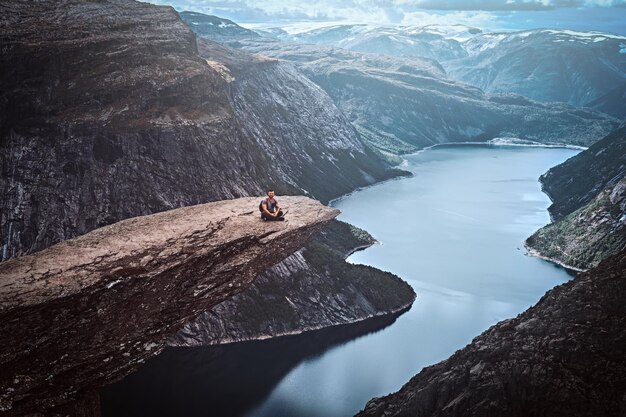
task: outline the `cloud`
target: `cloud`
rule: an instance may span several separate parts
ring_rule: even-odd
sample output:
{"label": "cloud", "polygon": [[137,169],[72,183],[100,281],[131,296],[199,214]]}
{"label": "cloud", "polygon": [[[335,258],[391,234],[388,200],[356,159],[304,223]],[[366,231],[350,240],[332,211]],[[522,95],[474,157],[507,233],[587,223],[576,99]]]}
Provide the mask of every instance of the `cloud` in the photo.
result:
{"label": "cloud", "polygon": [[500,18],[496,14],[483,11],[458,11],[436,14],[423,11],[410,12],[405,14],[401,24],[411,26],[440,25],[449,25],[458,24],[485,29],[496,29],[500,26],[499,22]]}
{"label": "cloud", "polygon": [[[626,9],[626,0],[315,0],[151,0],[160,4],[171,4],[179,11],[186,10],[195,11],[227,18],[239,23],[274,23],[278,25],[288,22],[355,22],[376,25],[419,24],[444,24],[459,23],[491,30],[520,28],[545,27],[558,26],[564,15],[570,25],[578,27],[589,27],[599,31],[604,29],[602,19],[608,24],[610,19],[616,16],[622,18]],[[610,31],[626,31],[623,24],[613,22]],[[577,22],[570,16],[581,20]]]}
{"label": "cloud", "polygon": [[531,0],[480,0],[476,1],[468,0],[418,0],[410,3],[414,6],[422,9],[439,10],[474,11],[530,11],[551,10],[556,7],[553,1]]}

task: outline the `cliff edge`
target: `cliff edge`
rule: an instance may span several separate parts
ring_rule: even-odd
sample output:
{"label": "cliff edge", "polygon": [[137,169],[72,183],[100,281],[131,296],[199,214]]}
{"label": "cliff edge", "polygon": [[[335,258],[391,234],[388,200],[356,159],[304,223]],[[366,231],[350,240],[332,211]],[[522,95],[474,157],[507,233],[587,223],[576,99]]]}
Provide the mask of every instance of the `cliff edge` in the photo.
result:
{"label": "cliff edge", "polygon": [[281,197],[282,206],[289,208],[289,219],[284,222],[264,222],[259,219],[256,198],[247,198],[204,204],[125,220],[53,246],[36,254],[0,263],[0,366],[3,371],[0,377],[0,409],[9,415],[69,413],[79,415],[97,407],[97,389],[126,375],[147,358],[161,351],[167,338],[177,332],[185,322],[248,287],[259,273],[287,257],[300,248],[339,213],[306,197]]}
{"label": "cliff edge", "polygon": [[270,338],[363,321],[375,317],[406,311],[416,299],[416,294],[410,285],[395,275],[369,266],[349,263],[345,259],[354,251],[368,247],[377,241],[365,231],[335,219],[305,247],[261,274],[249,288],[187,323],[167,344],[174,346],[200,346]]}

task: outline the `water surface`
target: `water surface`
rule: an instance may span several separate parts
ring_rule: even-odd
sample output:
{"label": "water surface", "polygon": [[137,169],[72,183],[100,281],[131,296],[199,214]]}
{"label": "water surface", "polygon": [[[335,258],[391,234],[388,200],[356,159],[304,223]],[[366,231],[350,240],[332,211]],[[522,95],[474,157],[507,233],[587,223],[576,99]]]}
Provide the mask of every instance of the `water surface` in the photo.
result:
{"label": "water surface", "polygon": [[[218,348],[169,350],[121,383],[103,392],[103,415],[174,415],[183,409],[185,415],[308,416],[349,416],[362,409],[368,400],[397,390],[424,367],[446,358],[496,322],[516,315],[535,303],[548,289],[569,279],[565,270],[539,259],[526,256],[522,241],[549,221],[547,196],[542,193],[537,178],[548,169],[580,151],[558,148],[452,146],[435,148],[409,157],[405,168],[414,173],[413,178],[391,181],[358,191],[333,203],[342,213],[339,218],[369,231],[381,243],[349,257],[350,262],[366,264],[395,273],[410,283],[419,295],[414,307],[382,330],[372,333],[378,326],[359,338],[349,327],[273,341],[237,344]],[[255,362],[259,364],[260,374],[253,378]]]}

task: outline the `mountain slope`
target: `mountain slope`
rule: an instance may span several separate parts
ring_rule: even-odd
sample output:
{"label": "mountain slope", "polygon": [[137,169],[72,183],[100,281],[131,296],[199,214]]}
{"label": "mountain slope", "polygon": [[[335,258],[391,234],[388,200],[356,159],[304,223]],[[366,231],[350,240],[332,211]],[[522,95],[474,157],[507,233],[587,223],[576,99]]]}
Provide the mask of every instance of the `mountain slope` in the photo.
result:
{"label": "mountain slope", "polygon": [[[247,195],[262,195],[270,186],[280,193],[300,193],[326,200],[397,173],[386,173],[387,165],[363,147],[356,131],[340,116],[328,97],[305,78],[279,64],[261,61],[240,53],[239,62],[249,61],[249,72],[235,80],[218,61],[209,62],[199,55],[195,35],[172,8],[124,0],[98,1],[37,2],[23,0],[3,3],[2,28],[5,47],[0,55],[0,171],[1,260],[25,254],[118,220],[182,206]],[[244,96],[242,84],[254,80],[272,80],[272,87],[259,88],[254,96]],[[311,131],[311,126],[328,127],[325,131]],[[282,93],[284,100],[272,100]]]}
{"label": "mountain slope", "polygon": [[596,266],[605,258],[618,252],[626,247],[626,175],[618,182],[601,191],[593,200],[556,222],[543,227],[526,240],[527,247],[531,248],[531,253],[565,265],[584,270]]}
{"label": "mountain slope", "polygon": [[[576,32],[565,30],[533,30],[509,33],[488,33],[476,35],[463,44],[470,56],[444,63],[445,68],[452,77],[472,84],[490,93],[501,92],[513,92],[539,101],[560,101],[576,106],[594,106],[593,101],[601,98],[626,82],[626,55],[623,51],[626,37],[597,32]],[[603,106],[599,106],[603,111],[622,118],[625,106],[623,101],[604,101]]]}
{"label": "mountain slope", "polygon": [[568,214],[588,203],[601,191],[607,187],[615,184],[626,175],[626,123],[621,126],[583,152],[552,168],[540,177],[543,189],[552,199],[552,204],[549,208],[550,213],[554,220],[559,220]]}
{"label": "mountain slope", "polygon": [[618,129],[583,152],[550,170],[540,178],[544,189],[553,199],[553,203],[549,209],[555,222],[544,227],[527,239],[526,244],[532,253],[566,265],[581,269],[586,269],[595,266],[603,259],[623,249],[626,245],[626,123]]}
{"label": "mountain slope", "polygon": [[371,400],[358,416],[416,416],[464,417],[505,415],[512,417],[541,416],[586,417],[595,416],[620,417],[626,412],[625,388],[626,362],[626,305],[623,301],[626,296],[626,251],[622,251],[588,272],[579,274],[576,278],[547,292],[537,304],[515,318],[503,321],[493,326],[446,360],[424,369],[397,392],[387,396]]}
{"label": "mountain slope", "polygon": [[449,79],[439,64],[429,60],[394,58],[359,53],[316,45],[301,45],[261,39],[234,42],[237,46],[256,53],[293,62],[312,80],[327,92],[363,137],[376,148],[390,152],[407,152],[435,144],[458,141],[484,141],[497,137],[515,137],[545,143],[560,143],[588,145],[617,126],[619,121],[599,112],[579,109],[558,103],[544,104],[511,94],[487,95],[478,89]]}

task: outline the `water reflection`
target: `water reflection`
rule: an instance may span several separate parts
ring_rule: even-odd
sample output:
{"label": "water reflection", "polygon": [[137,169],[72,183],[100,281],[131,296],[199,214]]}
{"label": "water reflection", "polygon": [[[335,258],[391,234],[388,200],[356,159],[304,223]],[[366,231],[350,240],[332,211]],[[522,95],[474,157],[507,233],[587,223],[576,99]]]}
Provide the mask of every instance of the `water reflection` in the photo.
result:
{"label": "water reflection", "polygon": [[[394,323],[401,313],[369,319],[359,323],[341,326],[263,341],[257,341],[217,346],[186,348],[169,348],[120,382],[104,388],[101,393],[102,417],[171,416],[242,416],[265,399],[279,382],[297,365],[320,356],[329,350],[362,336],[374,333]],[[290,410],[294,405],[285,404]]]}

